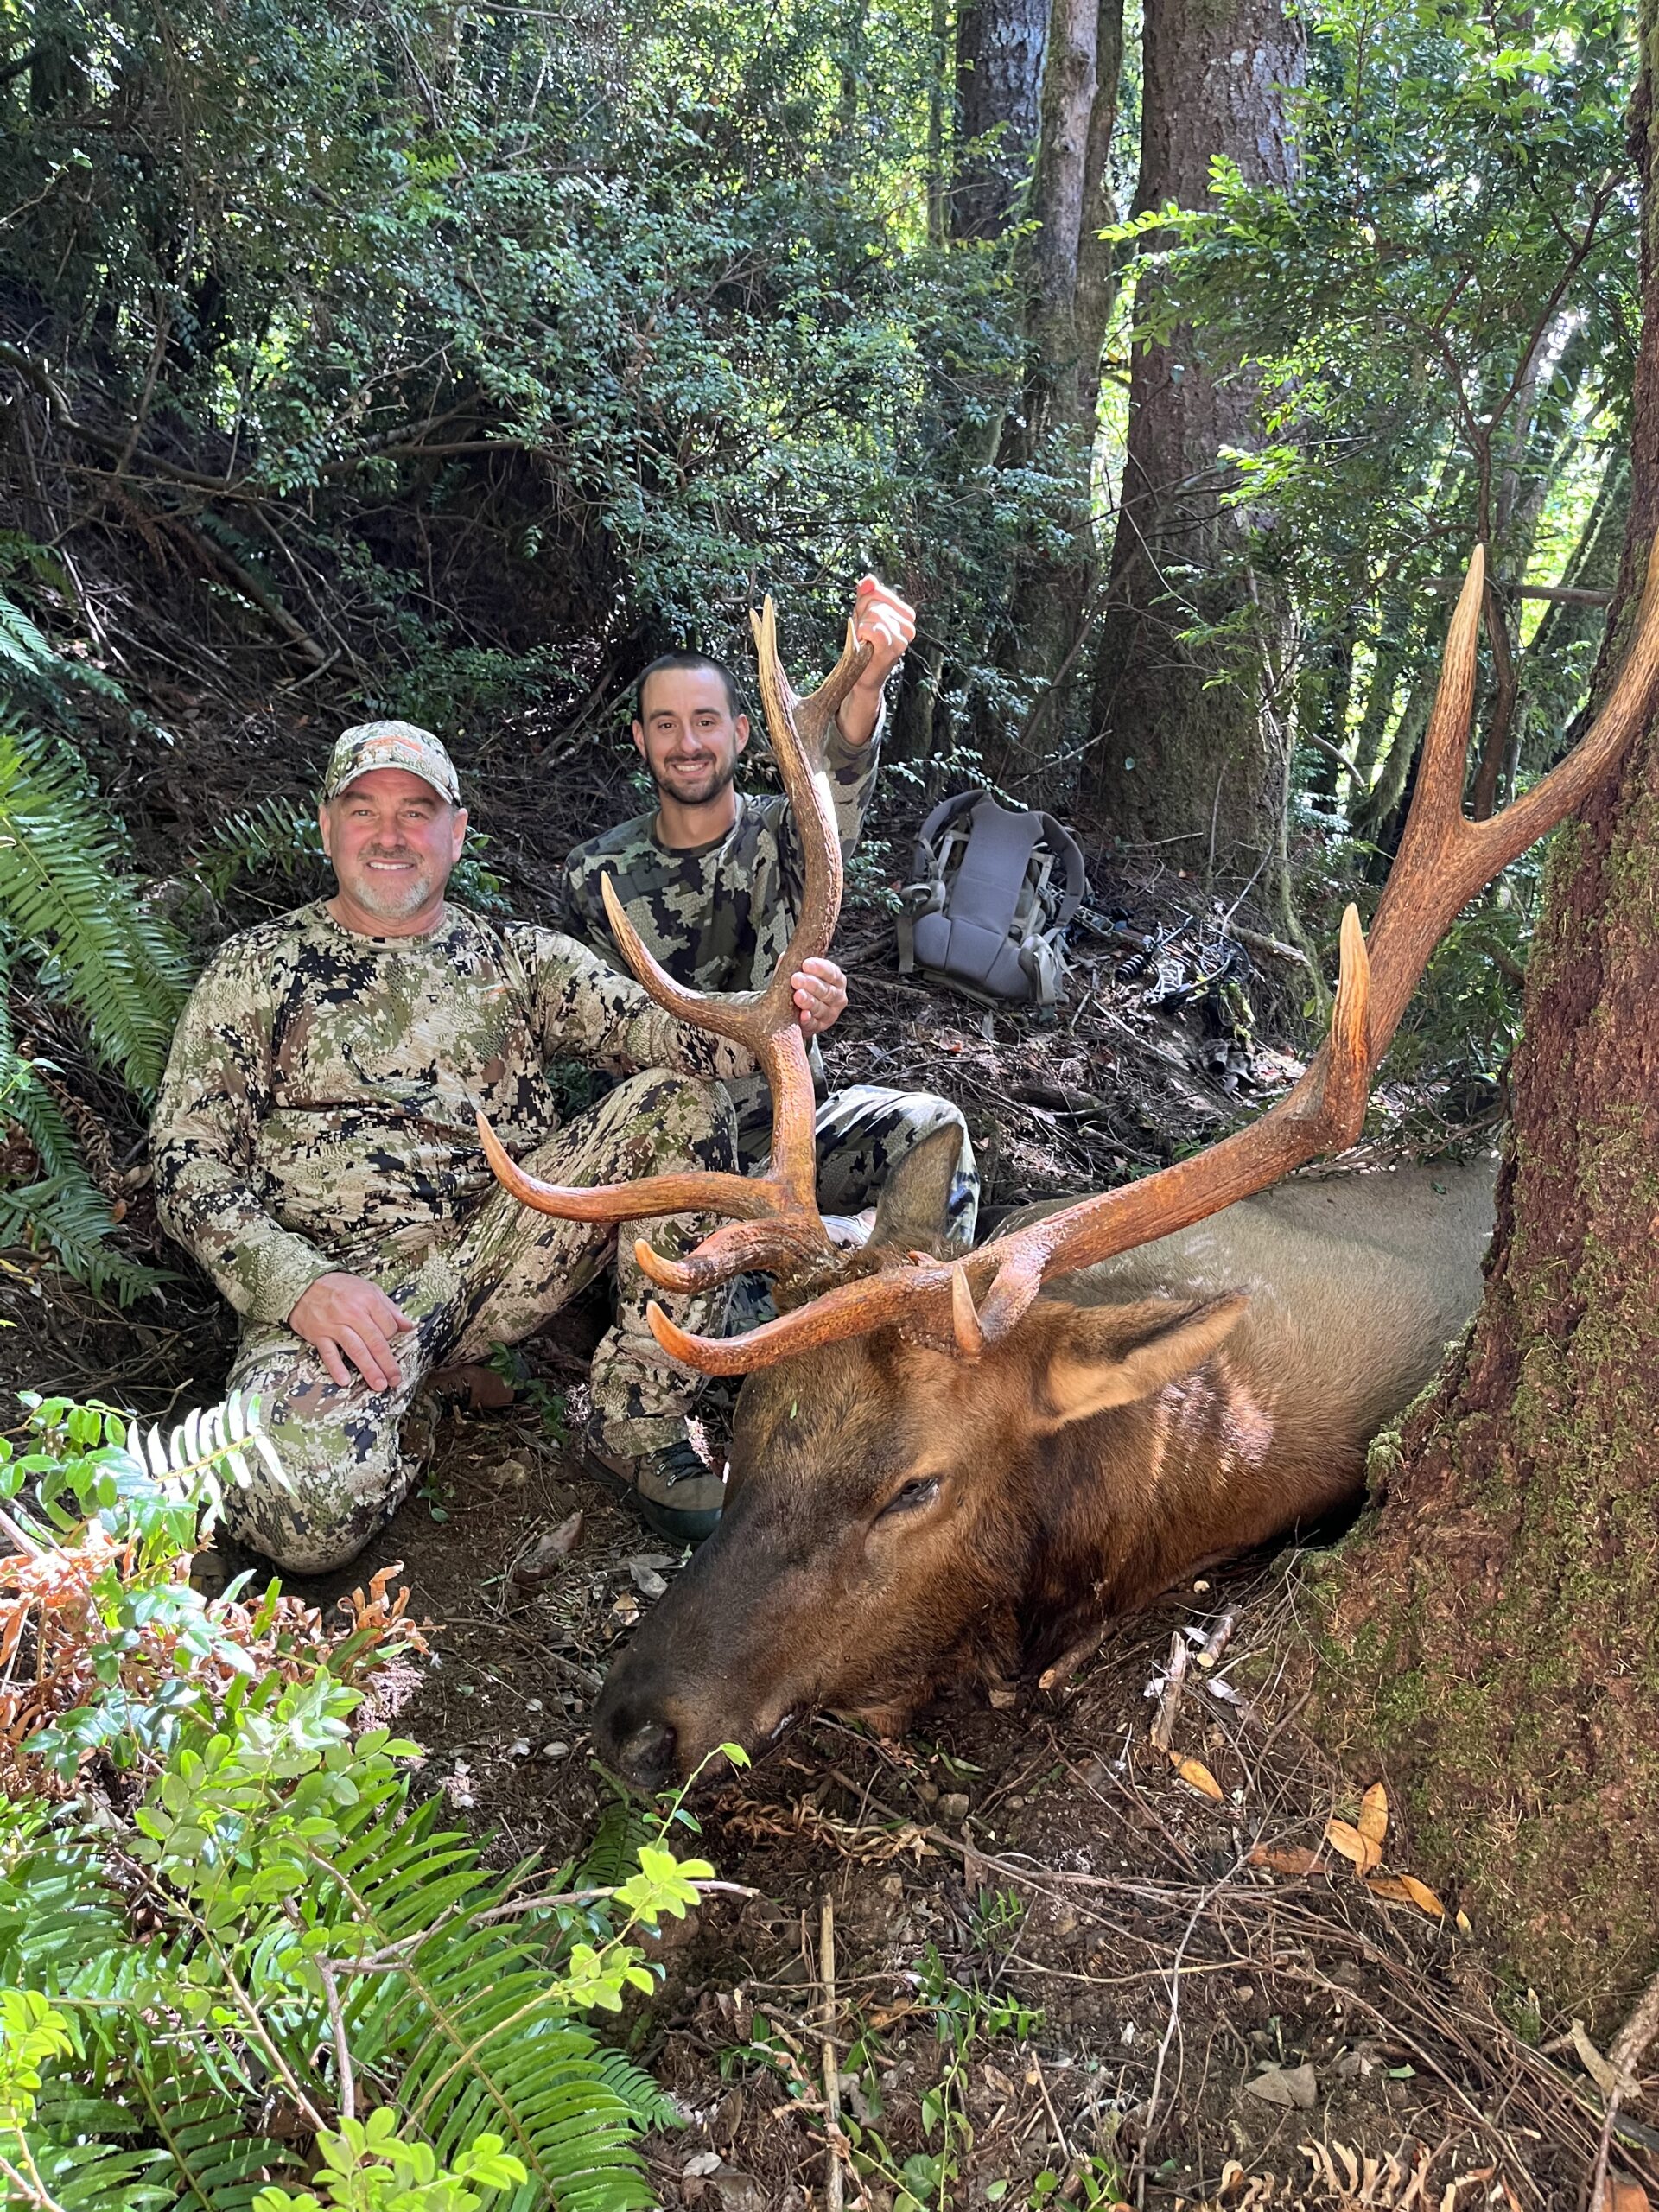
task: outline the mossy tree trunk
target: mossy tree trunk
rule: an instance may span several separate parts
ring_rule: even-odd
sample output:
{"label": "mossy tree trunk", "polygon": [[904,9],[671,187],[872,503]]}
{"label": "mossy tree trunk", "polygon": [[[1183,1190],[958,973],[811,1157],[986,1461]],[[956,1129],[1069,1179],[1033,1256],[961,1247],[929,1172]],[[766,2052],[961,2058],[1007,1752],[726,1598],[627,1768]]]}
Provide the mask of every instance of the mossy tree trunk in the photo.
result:
{"label": "mossy tree trunk", "polygon": [[[1265,698],[1272,610],[1249,568],[1256,517],[1229,502],[1237,473],[1225,455],[1257,443],[1256,393],[1252,378],[1192,328],[1179,326],[1160,341],[1143,337],[1134,347],[1125,473],[1094,683],[1094,747],[1085,766],[1084,801],[1104,825],[1130,840],[1187,838],[1202,867],[1212,848],[1220,870],[1248,874],[1274,842],[1285,798],[1286,715]],[[1302,28],[1283,0],[1148,0],[1144,19],[1142,143],[1135,212],[1210,205],[1211,162],[1220,156],[1235,162],[1247,182],[1286,185],[1296,165],[1284,95],[1306,73]],[[1155,305],[1153,276],[1141,275],[1136,321],[1144,325]]]}
{"label": "mossy tree trunk", "polygon": [[[1484,1299],[1471,1333],[1438,1395],[1408,1419],[1376,1524],[1344,1553],[1330,1586],[1316,1726],[1364,1780],[1380,1770],[1403,1793],[1415,1870],[1455,1890],[1497,1951],[1548,2000],[1609,2019],[1659,1963],[1659,729],[1650,725],[1633,746],[1622,772],[1558,838],[1527,989],[1524,1037],[1515,1060],[1513,1123]],[[1601,692],[1619,658],[1659,527],[1659,183],[1650,77],[1659,0],[1643,0],[1637,143],[1644,150],[1643,326],[1637,372],[1630,512],[1620,588],[1597,687]]]}

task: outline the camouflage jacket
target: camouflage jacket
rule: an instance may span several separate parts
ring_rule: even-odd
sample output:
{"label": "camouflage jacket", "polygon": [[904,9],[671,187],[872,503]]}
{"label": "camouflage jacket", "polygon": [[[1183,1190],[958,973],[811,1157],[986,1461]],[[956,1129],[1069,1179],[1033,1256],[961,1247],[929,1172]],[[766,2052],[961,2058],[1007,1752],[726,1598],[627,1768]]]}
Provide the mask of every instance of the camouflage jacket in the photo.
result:
{"label": "camouflage jacket", "polygon": [[[804,861],[786,798],[738,796],[736,823],[724,837],[705,846],[672,849],[658,842],[654,809],[573,849],[564,865],[558,925],[619,966],[623,964],[605,912],[601,885],[611,874],[630,918],[650,950],[679,982],[711,992],[742,991],[764,986],[789,940],[804,892]],[[876,780],[880,730],[868,743],[855,747],[832,732],[826,761],[843,860],[851,859]],[[765,1079],[758,1075],[728,1084],[741,1125],[766,1116]],[[824,1084],[817,1040],[809,1053],[821,1092]]]}
{"label": "camouflage jacket", "polygon": [[563,935],[524,925],[497,925],[450,905],[432,932],[411,938],[366,938],[340,928],[321,901],[239,934],[223,947],[197,983],[178,1026],[151,1129],[156,1191],[162,1224],[200,1262],[236,1310],[257,1322],[281,1323],[311,1282],[337,1268],[361,1268],[379,1250],[429,1245],[495,1186],[473,1124],[475,1109],[485,1112],[510,1152],[520,1156],[555,1130],[559,1119],[543,1069],[556,1053],[621,1076],[652,1065],[719,1079],[752,1072],[754,1063],[742,1049],[684,1027],[656,1007],[643,991]]}

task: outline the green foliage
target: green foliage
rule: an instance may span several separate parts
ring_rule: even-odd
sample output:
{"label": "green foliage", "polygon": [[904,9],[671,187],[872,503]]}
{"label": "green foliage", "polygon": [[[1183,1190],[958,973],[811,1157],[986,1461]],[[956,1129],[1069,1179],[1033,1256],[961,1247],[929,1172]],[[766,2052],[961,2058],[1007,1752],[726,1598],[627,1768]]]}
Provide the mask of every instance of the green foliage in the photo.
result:
{"label": "green foliage", "polygon": [[274,520],[361,659],[365,707],[421,715],[463,734],[556,697],[608,691],[642,652],[675,637],[741,647],[744,611],[763,584],[784,588],[798,661],[809,627],[827,644],[864,563],[938,572],[956,655],[952,698],[1001,697],[988,622],[1022,547],[1065,522],[1071,470],[1000,470],[981,459],[1022,370],[1019,292],[1007,251],[928,238],[929,136],[941,60],[927,0],[874,11],[742,4],[455,16],[401,0],[372,16],[314,0],[186,0],[162,19],[139,0],[62,0],[35,62],[0,90],[0,203],[16,209],[0,261],[65,332],[99,328],[99,418],[135,424],[134,499],[145,498],[143,454],[181,451],[235,483],[235,499],[205,500],[207,534],[309,628],[317,614],[253,512]]}
{"label": "green foliage", "polygon": [[[1580,574],[1610,458],[1626,439],[1638,302],[1636,192],[1624,141],[1634,55],[1628,16],[1605,0],[1565,0],[1462,14],[1427,0],[1380,12],[1351,0],[1324,0],[1312,16],[1308,86],[1294,104],[1302,164],[1287,188],[1255,188],[1218,164],[1206,210],[1158,211],[1122,227],[1158,248],[1157,326],[1192,323],[1255,364],[1266,399],[1261,449],[1236,456],[1240,498],[1266,521],[1253,556],[1293,617],[1298,728],[1350,753],[1347,810],[1369,835],[1395,807],[1418,738],[1449,601],[1436,581],[1457,570],[1478,539],[1506,583],[1611,581]],[[1547,762],[1585,691],[1597,613],[1511,607],[1511,646],[1536,637],[1538,654],[1523,658],[1517,731],[1527,763]],[[1336,766],[1306,757],[1326,791],[1338,789]]]}
{"label": "green foliage", "polygon": [[[360,1723],[361,1693],[343,1678],[371,1634],[379,1657],[397,1649],[394,1613],[343,1639],[271,1638],[281,1600],[191,1599],[181,1572],[217,1493],[259,1432],[226,1408],[141,1439],[106,1408],[46,1400],[31,1407],[35,1449],[7,1463],[5,1484],[29,1550],[10,1562],[27,1614],[29,1576],[91,1589],[93,1602],[73,1618],[90,1694],[13,1756],[0,1818],[0,2172],[22,2196],[91,2212],[267,2212],[326,2205],[368,2212],[527,2212],[547,2206],[590,2212],[650,2203],[635,2145],[643,2128],[672,2124],[673,2110],[625,2056],[600,2044],[575,2015],[654,1985],[632,1936],[687,1908],[710,1869],[645,1839],[618,1882],[574,1892],[526,1865],[489,1868],[470,1838],[441,1826],[442,1799],[411,1799],[409,1745]],[[147,1700],[127,1700],[131,1793],[99,1796],[86,1755],[110,1746],[107,1695],[129,1680],[143,1639],[168,1663]],[[276,2099],[299,2139],[317,2136],[326,2160],[309,2194],[265,2185],[299,2163],[296,2147],[250,2123]]]}
{"label": "green foliage", "polygon": [[42,988],[82,1016],[96,1055],[147,1096],[159,1081],[187,984],[187,963],[175,933],[123,878],[123,842],[71,751],[62,744],[0,728],[0,922],[11,957],[24,960],[37,972]]}
{"label": "green foliage", "polygon": [[128,1303],[162,1279],[111,1246],[115,1224],[109,1200],[92,1181],[74,1134],[42,1075],[54,1072],[50,1063],[16,1050],[8,1001],[14,977],[23,978],[79,1015],[93,1054],[145,1096],[158,1081],[186,987],[187,966],[175,931],[143,901],[124,869],[121,838],[67,744],[0,726],[0,1114],[23,1132],[42,1172],[0,1191],[0,1241],[48,1247],[80,1280]]}
{"label": "green foliage", "polygon": [[442,2174],[429,2145],[400,2141],[394,2113],[382,2107],[370,2113],[365,2124],[348,2118],[337,2133],[320,2138],[326,2162],[316,2177],[326,2195],[308,2191],[296,2196],[275,2187],[260,2191],[251,2212],[325,2212],[325,2204],[343,2212],[474,2212],[499,2190],[529,2179],[523,2163],[505,2152],[500,2139],[485,2133]]}

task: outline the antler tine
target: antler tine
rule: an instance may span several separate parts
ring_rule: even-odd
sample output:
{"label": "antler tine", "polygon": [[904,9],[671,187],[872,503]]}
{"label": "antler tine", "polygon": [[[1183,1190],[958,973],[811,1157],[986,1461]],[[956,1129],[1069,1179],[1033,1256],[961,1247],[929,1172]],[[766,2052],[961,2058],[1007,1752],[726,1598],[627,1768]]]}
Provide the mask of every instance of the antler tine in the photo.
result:
{"label": "antler tine", "polygon": [[739,1373],[888,1324],[968,1358],[1006,1336],[1046,1282],[1180,1230],[1272,1185],[1305,1162],[1353,1142],[1361,1130],[1370,1081],[1436,944],[1458,912],[1510,861],[1574,810],[1618,762],[1659,698],[1659,560],[1649,568],[1633,639],[1611,690],[1581,743],[1527,795],[1483,823],[1463,817],[1462,795],[1484,583],[1484,553],[1478,548],[1449,627],[1441,677],[1409,817],[1367,944],[1353,906],[1343,915],[1339,982],[1328,1037],[1300,1082],[1266,1116],[1193,1158],[1031,1224],[954,1263],[912,1263],[845,1286],[728,1344],[687,1337],[652,1310],[652,1328],[668,1350],[709,1372]]}

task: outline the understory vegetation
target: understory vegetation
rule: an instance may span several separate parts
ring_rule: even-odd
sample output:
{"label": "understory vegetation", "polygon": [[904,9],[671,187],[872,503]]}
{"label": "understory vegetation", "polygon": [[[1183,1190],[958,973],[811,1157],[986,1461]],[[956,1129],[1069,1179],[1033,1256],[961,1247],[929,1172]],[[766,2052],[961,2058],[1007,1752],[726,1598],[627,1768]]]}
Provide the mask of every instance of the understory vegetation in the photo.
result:
{"label": "understory vegetation", "polygon": [[15,1548],[0,1564],[0,2171],[14,2202],[59,2212],[295,2212],[324,2204],[410,2212],[557,2206],[582,2212],[649,2204],[636,2139],[676,2114],[638,2067],[597,2039],[582,2017],[655,1985],[638,1940],[665,1914],[683,1915],[712,1868],[664,1848],[664,1829],[618,1807],[584,1867],[488,1866],[474,1839],[443,1824],[443,1796],[410,1794],[420,1750],[365,1713],[389,1672],[427,1648],[384,1573],[347,1601],[339,1629],[276,1585],[204,1599],[187,1579],[226,1483],[245,1478],[247,1454],[270,1452],[252,1408],[232,1402],[162,1433],[138,1430],[104,1407],[35,1401],[21,1452],[0,1440],[1,1523]]}

